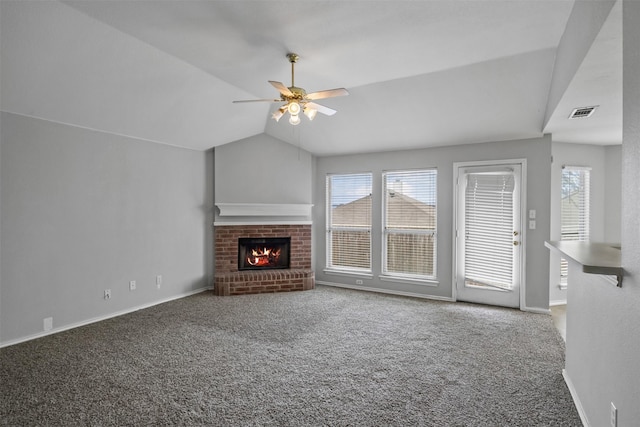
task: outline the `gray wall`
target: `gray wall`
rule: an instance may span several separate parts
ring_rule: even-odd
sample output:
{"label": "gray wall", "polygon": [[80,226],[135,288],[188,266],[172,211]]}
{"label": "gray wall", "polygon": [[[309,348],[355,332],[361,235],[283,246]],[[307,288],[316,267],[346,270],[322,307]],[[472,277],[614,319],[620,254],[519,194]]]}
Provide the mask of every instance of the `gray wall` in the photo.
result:
{"label": "gray wall", "polygon": [[[312,204],[313,157],[306,151],[265,134],[261,134],[253,137],[216,147],[215,165],[216,203],[308,204]],[[216,222],[236,221],[240,218],[219,217],[216,209]],[[286,218],[290,220],[310,220],[310,218]],[[283,218],[260,218],[264,220],[283,220]],[[244,220],[255,220],[255,218],[244,218]]]}
{"label": "gray wall", "polygon": [[[560,220],[561,216],[561,178],[563,165],[591,167],[590,237],[592,241],[618,243],[620,238],[620,203],[621,185],[620,181],[621,153],[619,146],[612,146],[608,147],[582,144],[570,144],[554,142],[552,146],[553,162],[551,172],[551,217],[550,240],[560,240],[561,234]],[[559,289],[560,277],[560,258],[556,252],[550,252],[550,303],[555,304],[566,302],[567,297],[566,290]]]}
{"label": "gray wall", "polygon": [[575,287],[569,284],[567,328],[566,374],[574,388],[573,392],[590,426],[609,426],[610,402],[618,408],[618,427],[636,426],[640,417],[640,406],[637,401],[640,393],[640,194],[637,187],[640,180],[640,84],[640,28],[637,24],[640,20],[640,2],[633,0],[623,0],[623,48],[624,52],[622,178],[622,262],[625,273],[622,287],[618,288],[593,275]]}
{"label": "gray wall", "polygon": [[[314,256],[316,263],[316,278],[318,282],[345,285],[357,288],[355,276],[327,274],[322,270],[326,264],[325,225],[325,176],[330,173],[373,172],[373,218],[372,243],[373,279],[364,279],[363,286],[380,290],[447,298],[452,298],[453,193],[453,162],[511,159],[527,158],[527,209],[537,209],[537,230],[526,230],[526,289],[525,300],[526,308],[547,310],[549,300],[548,274],[549,268],[549,255],[543,244],[549,233],[549,196],[551,153],[551,143],[549,135],[538,139],[473,144],[460,146],[348,156],[324,157],[318,158],[315,179],[314,234]],[[397,282],[380,281],[377,276],[381,274],[381,230],[376,225],[381,224],[381,173],[385,170],[423,168],[436,167],[438,171],[438,211],[437,266],[439,285],[435,287]]]}
{"label": "gray wall", "polygon": [[605,147],[605,169],[606,173],[605,180],[605,191],[604,204],[605,208],[604,221],[604,241],[611,243],[620,243],[621,239],[622,197],[622,145],[610,146]]}
{"label": "gray wall", "polygon": [[548,98],[543,128],[545,127],[562,98],[593,43],[609,14],[616,0],[600,0],[598,1],[576,1],[557,49],[552,80]]}
{"label": "gray wall", "polygon": [[[188,294],[208,287],[213,273],[212,234],[213,152],[197,152],[68,126],[2,112],[1,118],[1,246],[2,256],[1,265],[0,346],[43,334],[43,318],[52,317],[54,331]],[[103,291],[109,287],[112,291],[112,300],[103,300]],[[129,280],[137,280],[137,290],[129,291]],[[156,288],[156,274],[163,277],[161,289]]]}

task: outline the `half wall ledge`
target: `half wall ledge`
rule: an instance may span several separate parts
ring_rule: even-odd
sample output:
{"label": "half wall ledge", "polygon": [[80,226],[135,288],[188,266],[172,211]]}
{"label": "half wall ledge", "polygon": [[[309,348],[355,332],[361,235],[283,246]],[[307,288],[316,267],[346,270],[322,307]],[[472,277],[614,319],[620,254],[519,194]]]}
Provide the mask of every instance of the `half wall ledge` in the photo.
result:
{"label": "half wall ledge", "polygon": [[624,271],[621,264],[621,251],[619,247],[610,245],[605,243],[598,243],[586,241],[546,241],[545,246],[550,249],[559,252],[564,258],[568,258],[581,265],[584,273],[616,276],[617,282],[617,287],[622,287],[622,284]]}

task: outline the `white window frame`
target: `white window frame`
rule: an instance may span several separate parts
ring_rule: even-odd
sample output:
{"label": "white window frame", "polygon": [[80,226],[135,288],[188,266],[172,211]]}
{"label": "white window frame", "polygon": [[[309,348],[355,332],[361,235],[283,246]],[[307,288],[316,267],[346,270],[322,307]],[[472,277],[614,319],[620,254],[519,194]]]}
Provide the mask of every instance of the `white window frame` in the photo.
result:
{"label": "white window frame", "polygon": [[[380,279],[390,281],[398,281],[417,282],[434,286],[437,286],[437,213],[438,209],[437,200],[437,168],[428,168],[384,171],[382,174],[382,230],[382,262]],[[387,186],[386,178],[388,174],[407,173],[418,173],[421,172],[434,172],[436,178],[433,192],[435,199],[435,227],[432,229],[421,229],[391,228],[387,226]],[[405,273],[393,271],[388,271],[388,250],[387,246],[388,240],[388,236],[393,233],[398,234],[408,234],[420,236],[432,236],[434,243],[432,265],[432,275],[427,275],[411,273]]]}
{"label": "white window frame", "polygon": [[[590,167],[563,165],[561,175],[561,187],[563,184],[565,171],[577,171],[585,173],[583,177],[584,182],[581,183],[582,189],[584,193],[584,202],[583,207],[586,212],[580,212],[579,217],[583,222],[579,228],[582,230],[580,234],[577,238],[571,238],[563,234],[564,220],[562,198],[562,187],[560,193],[561,198],[560,205],[560,239],[564,241],[585,241],[590,239],[590,217],[591,213],[590,200],[591,186]],[[567,285],[568,273],[568,263],[566,259],[561,258],[560,267],[560,288],[565,289]]]}
{"label": "white window frame", "polygon": [[[353,173],[337,173],[327,174],[325,183],[326,205],[326,231],[325,236],[326,254],[325,267],[324,271],[329,274],[333,273],[360,276],[366,278],[372,278],[372,264],[372,219],[370,214],[370,223],[368,228],[362,227],[348,227],[334,226],[332,223],[332,216],[331,181],[333,177],[344,176],[368,175],[371,183],[370,192],[370,196],[372,196],[373,184],[373,174],[370,172],[357,172]],[[333,265],[333,256],[332,233],[335,231],[356,231],[360,232],[365,231],[369,233],[369,247],[368,251],[369,259],[369,268],[362,268],[347,266]],[[373,209],[373,205],[371,202],[371,213]]]}

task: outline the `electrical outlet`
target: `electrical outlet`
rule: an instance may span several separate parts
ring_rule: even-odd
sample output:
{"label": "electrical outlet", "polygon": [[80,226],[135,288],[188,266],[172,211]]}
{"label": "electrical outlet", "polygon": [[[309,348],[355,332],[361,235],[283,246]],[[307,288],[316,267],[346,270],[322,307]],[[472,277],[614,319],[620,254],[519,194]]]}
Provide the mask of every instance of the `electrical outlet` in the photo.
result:
{"label": "electrical outlet", "polygon": [[105,289],[104,292],[104,299],[107,300],[111,298],[111,289]]}
{"label": "electrical outlet", "polygon": [[134,280],[130,281],[129,285],[130,291],[132,291],[136,289],[136,282],[137,281]]}
{"label": "electrical outlet", "polygon": [[156,285],[159,290],[161,287],[162,281],[162,277],[161,275],[157,275],[156,278]]}
{"label": "electrical outlet", "polygon": [[361,285],[363,284],[363,280],[359,279],[357,279],[356,282],[357,285]]}
{"label": "electrical outlet", "polygon": [[615,403],[611,402],[610,415],[610,423],[611,427],[617,427],[617,409],[614,404]]}
{"label": "electrical outlet", "polygon": [[43,325],[44,331],[50,331],[53,327],[53,317],[43,318]]}
{"label": "electrical outlet", "polygon": [[536,221],[534,220],[529,220],[529,229],[534,230],[532,229],[536,229]]}

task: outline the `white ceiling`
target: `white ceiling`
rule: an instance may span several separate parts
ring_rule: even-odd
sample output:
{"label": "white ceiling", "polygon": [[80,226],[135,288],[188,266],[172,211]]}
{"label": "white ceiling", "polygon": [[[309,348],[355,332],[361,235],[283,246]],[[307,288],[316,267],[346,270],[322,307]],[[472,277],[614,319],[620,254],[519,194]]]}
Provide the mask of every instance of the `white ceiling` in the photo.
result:
{"label": "white ceiling", "polygon": [[[168,144],[202,150],[264,132],[321,156],[534,137],[553,131],[569,142],[620,143],[621,115],[621,44],[620,26],[607,23],[545,129],[544,120],[556,50],[573,6],[571,0],[291,1],[215,1],[175,0],[153,1],[82,0],[31,2],[2,0],[2,110]],[[322,116],[293,128],[285,119],[277,123],[269,115],[279,104],[231,104],[234,99],[269,98],[278,96],[267,80],[275,80],[290,85],[290,66],[285,56],[291,50],[301,56],[296,68],[296,84],[309,92],[346,86],[351,96],[320,101],[339,112],[331,117]],[[598,139],[585,125],[566,120],[565,108],[599,104],[606,120],[598,125]],[[597,123],[598,113],[586,121]]]}
{"label": "white ceiling", "polygon": [[[617,2],[613,7],[596,40],[587,54],[551,118],[546,125],[544,131],[552,134],[554,141],[603,145],[622,144],[622,69],[623,65],[622,40],[622,2]],[[593,116],[586,119],[567,119],[574,108],[597,106]]]}

